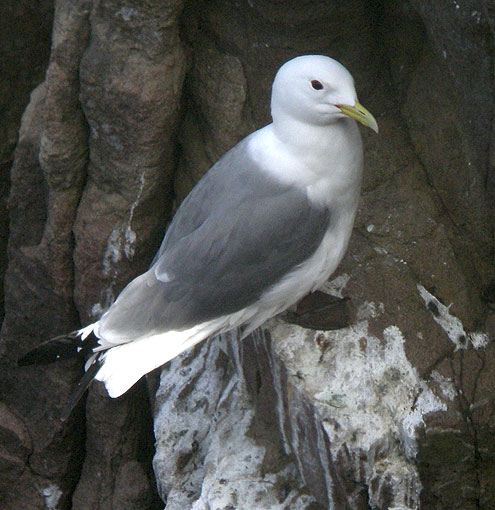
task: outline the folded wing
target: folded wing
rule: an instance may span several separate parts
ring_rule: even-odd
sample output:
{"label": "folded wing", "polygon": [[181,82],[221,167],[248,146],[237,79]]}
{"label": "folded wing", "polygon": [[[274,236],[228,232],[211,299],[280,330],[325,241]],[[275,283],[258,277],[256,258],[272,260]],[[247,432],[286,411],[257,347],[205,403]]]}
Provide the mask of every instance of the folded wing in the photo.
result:
{"label": "folded wing", "polygon": [[241,143],[223,157],[197,185],[180,207],[149,270],[129,284],[120,295],[116,302],[101,319],[98,336],[107,341],[117,344],[172,330],[180,331],[212,319],[238,311],[257,301],[264,292],[314,253],[329,225],[330,217],[328,210],[313,206],[303,190],[278,182],[255,165],[247,155],[245,143]]}

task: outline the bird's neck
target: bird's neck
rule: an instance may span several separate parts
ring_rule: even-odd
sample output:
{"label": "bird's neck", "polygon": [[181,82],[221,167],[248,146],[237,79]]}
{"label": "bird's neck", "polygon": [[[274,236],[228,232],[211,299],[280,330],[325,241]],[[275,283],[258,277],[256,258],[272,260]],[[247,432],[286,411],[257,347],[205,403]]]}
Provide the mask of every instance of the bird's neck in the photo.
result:
{"label": "bird's neck", "polygon": [[325,205],[333,204],[336,200],[357,201],[359,193],[362,171],[362,144],[358,127],[353,119],[341,118],[334,123],[322,126],[314,126],[291,119],[280,119],[253,134],[249,146],[252,157],[259,162],[265,162],[265,169],[273,176],[285,183],[295,185],[306,190],[310,199]]}
{"label": "bird's neck", "polygon": [[341,122],[344,118],[336,118],[334,122],[330,124],[320,125],[309,124],[296,119],[290,116],[286,116],[279,114],[274,120],[271,125],[274,133],[281,142],[290,147],[307,150],[310,148],[318,148],[325,149],[331,141],[333,137],[338,136],[345,124]]}

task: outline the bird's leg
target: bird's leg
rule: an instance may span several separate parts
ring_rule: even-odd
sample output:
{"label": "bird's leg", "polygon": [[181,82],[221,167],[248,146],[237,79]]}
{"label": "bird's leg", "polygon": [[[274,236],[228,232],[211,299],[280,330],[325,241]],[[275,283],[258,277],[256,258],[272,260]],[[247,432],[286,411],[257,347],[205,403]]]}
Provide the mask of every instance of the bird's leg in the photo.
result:
{"label": "bird's leg", "polygon": [[320,291],[316,291],[302,298],[294,308],[287,311],[284,317],[285,321],[289,323],[298,325],[305,328],[319,330],[331,330],[340,329],[350,325],[351,321],[351,315],[349,307],[349,298],[339,298]]}

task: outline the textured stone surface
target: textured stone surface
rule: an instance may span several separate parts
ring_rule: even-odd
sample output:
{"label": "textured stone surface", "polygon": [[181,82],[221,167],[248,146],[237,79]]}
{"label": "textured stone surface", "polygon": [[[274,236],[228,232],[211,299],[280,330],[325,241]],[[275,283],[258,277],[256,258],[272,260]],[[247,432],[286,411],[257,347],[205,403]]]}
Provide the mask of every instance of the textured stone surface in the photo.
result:
{"label": "textured stone surface", "polygon": [[[63,429],[56,419],[82,369],[74,365],[16,370],[11,362],[36,342],[78,327],[81,319],[86,322],[105,307],[105,297],[120,290],[123,284],[143,269],[149,262],[163,232],[170,194],[169,183],[174,160],[174,139],[185,64],[178,35],[177,18],[181,6],[178,2],[158,7],[143,5],[130,9],[118,2],[58,1],[56,7],[51,56],[45,80],[32,94],[31,102],[24,115],[11,177],[10,210],[9,267],[6,276],[6,316],[2,329],[2,400],[17,413],[37,442],[15,489],[6,496],[4,508],[42,508],[48,497],[53,508],[68,507],[77,482],[73,505],[85,508],[88,500],[96,507],[153,508],[157,503],[149,465],[151,451],[140,447],[151,439],[151,424],[142,418],[131,420],[132,412],[141,418],[145,412],[138,399],[125,406],[95,405],[90,398],[87,426],[92,429],[91,440],[85,445],[80,411]],[[115,442],[96,425],[106,420],[114,424]],[[126,440],[121,445],[119,424],[126,429]],[[136,471],[134,486],[128,483],[130,471]],[[95,483],[99,472],[105,472],[103,483]]]}
{"label": "textured stone surface", "polygon": [[171,172],[174,166],[174,151],[175,131],[185,67],[185,56],[178,37],[177,17],[182,3],[177,1],[164,4],[161,8],[143,3],[127,8],[119,2],[95,3],[90,15],[91,37],[80,67],[82,109],[90,127],[88,175],[74,227],[76,245],[74,254],[76,279],[74,297],[83,321],[88,322],[98,317],[131,278],[143,271],[156,249],[163,233],[170,196]]}
{"label": "textured stone surface", "polygon": [[[169,2],[159,6],[144,2],[127,7],[120,2],[93,3],[89,19],[92,33],[81,63],[80,80],[82,109],[89,126],[87,179],[73,228],[76,244],[74,253],[75,269],[74,299],[83,323],[94,321],[114,299],[123,286],[147,266],[161,238],[170,205],[170,179],[175,162],[174,151],[175,132],[185,68],[185,57],[178,35],[177,19],[182,2]],[[137,456],[142,465],[150,460],[139,448],[141,442],[149,441],[152,433],[148,423],[142,419],[144,407],[130,398],[127,406],[117,407],[105,397],[91,389],[87,407],[88,429],[93,431],[87,444],[88,451],[80,481],[74,496],[74,508],[85,509],[89,498],[96,508],[150,508],[154,506],[153,483],[149,481],[149,470],[136,470],[132,491],[127,478]]]}
{"label": "textured stone surface", "polygon": [[50,33],[53,16],[53,0],[43,0],[38,2],[5,0],[0,6],[0,43],[2,50],[0,54],[0,109],[2,121],[0,127],[0,322],[4,316],[3,296],[3,279],[7,264],[8,213],[7,208],[10,169],[12,165],[14,149],[17,141],[21,115],[29,100],[29,95],[33,88],[42,81],[48,60],[50,47]]}
{"label": "textured stone surface", "polygon": [[[494,277],[492,253],[493,239],[493,199],[495,171],[493,156],[495,145],[495,128],[493,122],[495,108],[493,68],[495,13],[489,2],[474,0],[442,4],[427,0],[412,0],[403,2],[390,2],[386,8],[385,23],[392,28],[388,35],[391,70],[402,96],[401,107],[416,152],[426,172],[451,243],[465,272],[469,272],[484,285],[490,284]],[[479,293],[479,289],[472,289],[473,293]]]}
{"label": "textured stone surface", "polygon": [[[0,504],[2,508],[153,509],[167,505],[167,509],[350,509],[488,509],[494,507],[494,392],[493,233],[493,96],[494,12],[487,1],[437,2],[422,0],[376,3],[363,1],[181,1],[125,3],[117,0],[57,0],[50,64],[43,84],[35,89],[23,117],[11,176],[9,259],[0,364]],[[45,338],[93,321],[131,278],[147,267],[163,233],[174,199],[177,204],[207,168],[241,137],[269,121],[269,94],[274,72],[283,61],[302,53],[326,53],[342,61],[355,74],[360,100],[377,116],[381,135],[364,132],[367,164],[361,206],[348,255],[327,290],[350,298],[353,325],[335,332],[310,331],[275,321],[240,345],[233,339],[206,343],[165,367],[153,409],[156,446],[154,469],[162,503],[156,497],[150,461],[153,454],[151,417],[142,383],[120,400],[110,401],[98,385],[91,389],[85,412],[81,405],[64,428],[56,420],[82,368],[75,363],[17,369],[12,360]],[[30,45],[26,59],[43,51]],[[22,93],[11,111],[22,111]],[[34,25],[26,40],[38,33]],[[10,87],[2,97],[14,97]]]}
{"label": "textured stone surface", "polygon": [[161,375],[160,388],[156,395],[155,433],[156,449],[154,467],[162,497],[167,500],[167,510],[225,508],[249,508],[255,510],[315,510],[319,508],[302,484],[294,461],[284,455],[282,446],[270,417],[259,413],[260,409],[247,393],[245,385],[221,348],[226,349],[225,343],[216,339],[204,343],[192,353],[188,353],[171,362]]}
{"label": "textured stone surface", "polygon": [[102,385],[98,384],[93,389],[87,402],[86,454],[80,478],[72,498],[72,509],[77,510],[85,510],[89,508],[108,509],[119,508],[125,510],[161,508],[153,488],[154,480],[150,479],[149,462],[152,451],[152,426],[146,390],[141,383],[122,398],[111,402]]}

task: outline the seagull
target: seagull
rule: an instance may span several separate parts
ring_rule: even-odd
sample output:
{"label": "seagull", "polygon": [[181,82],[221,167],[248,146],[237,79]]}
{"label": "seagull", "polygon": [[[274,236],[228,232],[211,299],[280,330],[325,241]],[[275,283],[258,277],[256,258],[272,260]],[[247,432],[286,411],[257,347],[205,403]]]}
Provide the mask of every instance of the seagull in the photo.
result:
{"label": "seagull", "polygon": [[[277,72],[272,86],[271,105],[272,123],[250,134],[220,158],[196,185],[180,206],[149,269],[129,283],[99,320],[79,330],[54,340],[75,342],[76,350],[90,353],[85,375],[71,403],[71,409],[93,379],[102,381],[110,397],[120,397],[142,377],[208,337],[239,328],[242,339],[270,318],[284,311],[324,284],[340,263],[348,246],[359,202],[363,163],[362,140],[356,121],[378,133],[377,121],[358,101],[352,76],[343,65],[328,56],[304,55],[286,62]],[[39,348],[52,349],[48,341]]]}

